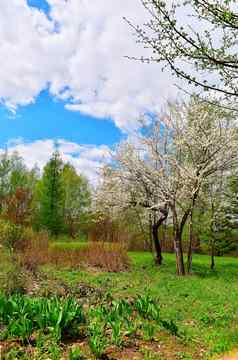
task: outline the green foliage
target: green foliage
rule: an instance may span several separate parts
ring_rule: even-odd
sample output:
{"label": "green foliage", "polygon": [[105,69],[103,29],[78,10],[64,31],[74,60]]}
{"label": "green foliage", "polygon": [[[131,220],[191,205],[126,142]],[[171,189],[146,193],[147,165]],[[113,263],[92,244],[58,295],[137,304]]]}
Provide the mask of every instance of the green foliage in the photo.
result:
{"label": "green foliage", "polygon": [[153,340],[155,336],[156,330],[155,324],[150,321],[146,322],[145,322],[143,326],[144,336],[145,340],[150,341],[152,341]]}
{"label": "green foliage", "polygon": [[135,303],[135,307],[141,316],[142,316],[146,319],[150,320],[154,320],[159,321],[160,317],[160,307],[157,301],[150,296],[149,294],[144,294],[146,295],[139,295],[139,296]]}
{"label": "green foliage", "polygon": [[62,357],[62,351],[59,345],[58,340],[51,335],[40,332],[36,339],[36,344],[37,352],[36,350],[37,359],[41,359],[60,360]]}
{"label": "green foliage", "polygon": [[63,169],[63,173],[62,173],[65,192],[64,207],[64,216],[66,229],[70,236],[74,238],[78,232],[80,226],[84,228],[87,223],[89,218],[90,192],[88,183],[86,179],[82,175],[78,175],[76,171],[72,165],[66,164]]}
{"label": "green foliage", "polygon": [[[178,327],[179,342],[185,343],[187,347],[186,352],[193,353],[194,349],[202,348],[204,360],[224,350],[228,351],[237,346],[237,311],[238,303],[237,290],[238,286],[237,267],[237,258],[227,257],[218,257],[216,261],[216,270],[210,270],[210,256],[194,254],[193,275],[181,278],[175,277],[174,262],[174,254],[164,254],[164,264],[160,269],[155,265],[151,253],[134,252],[129,254],[132,260],[131,270],[121,273],[109,273],[89,271],[68,271],[61,269],[55,270],[52,275],[60,281],[64,280],[74,288],[80,283],[85,283],[98,288],[102,288],[105,294],[105,303],[112,303],[112,298],[121,299],[127,302],[132,311],[138,295],[145,296],[149,288],[150,295],[160,307],[160,320],[164,320],[164,326],[159,322],[152,320],[147,320],[138,315],[135,311],[132,322],[130,316],[124,316],[123,325],[123,335],[130,341],[136,340],[141,333],[144,339],[146,330],[142,328],[145,322],[154,322],[156,328],[155,339],[168,340],[169,344],[171,339],[170,334],[176,332],[173,323]],[[111,326],[105,331],[110,334],[109,341],[111,341]],[[176,353],[175,345],[171,343],[171,352],[173,347]],[[161,329],[164,329],[162,338],[160,334]],[[107,306],[103,313],[108,313]],[[171,326],[168,331],[164,328]],[[205,320],[208,315],[209,319]],[[181,351],[181,348],[176,350]]]}
{"label": "green foliage", "polygon": [[74,346],[70,348],[68,356],[68,360],[84,360],[85,358],[83,354],[82,353],[81,349],[77,346]]}
{"label": "green foliage", "polygon": [[[9,215],[6,211],[9,205],[9,202],[14,198],[15,194],[20,192],[26,194],[27,194],[27,200],[31,199],[32,194],[34,190],[35,185],[38,178],[38,171],[36,167],[29,171],[25,165],[22,158],[15,152],[11,156],[6,152],[0,156],[0,215],[2,215],[9,220],[8,215]],[[22,204],[16,204],[20,206],[14,210],[16,211],[25,211],[24,207],[24,203]]]}
{"label": "green foliage", "polygon": [[162,319],[160,322],[163,327],[167,330],[173,335],[179,336],[179,331],[178,327],[173,320],[167,321]]}
{"label": "green foliage", "polygon": [[123,337],[122,339],[123,330],[122,332],[123,323],[121,319],[116,319],[115,321],[111,323],[112,330],[111,339],[112,343],[120,347],[123,343]]}
{"label": "green foliage", "polygon": [[[82,307],[75,299],[71,298],[60,299],[56,297],[50,299],[40,298],[31,298],[18,294],[10,296],[0,295],[0,315],[1,339],[19,339],[24,343],[29,342],[33,335],[36,336],[36,343],[39,354],[44,353],[48,353],[54,359],[58,359],[60,355],[59,343],[64,339],[78,337],[82,336],[82,329],[88,337],[88,344],[93,354],[99,358],[104,355],[108,347],[112,344],[118,347],[123,347],[127,336],[141,336],[141,331],[143,334],[143,338],[152,341],[158,329],[157,323],[163,324],[158,315],[158,308],[155,314],[155,311],[151,304],[156,304],[155,300],[151,296],[147,294],[144,299],[141,297],[137,297],[130,302],[125,299],[104,301],[91,307],[88,311],[83,311]],[[82,355],[80,351],[72,348],[69,356],[73,359],[76,358],[82,359]],[[145,323],[145,318],[151,319]],[[143,304],[142,307],[137,304]],[[134,325],[132,332],[132,324]]]}
{"label": "green foliage", "polygon": [[19,338],[24,341],[28,340],[33,332],[38,330],[50,333],[55,339],[59,340],[76,329],[86,321],[81,307],[73,298],[68,298],[64,300],[56,298],[48,299],[41,298],[35,299],[17,294],[9,297],[0,296],[0,323],[4,326],[4,330],[2,334],[3,338]]}
{"label": "green foliage", "polygon": [[49,161],[44,168],[43,176],[37,185],[36,196],[38,205],[36,216],[39,227],[41,227],[49,231],[53,235],[57,235],[63,230],[64,226],[64,218],[63,214],[64,206],[64,199],[65,195],[62,172],[63,170],[63,164],[59,154],[56,150]]}
{"label": "green foliage", "polygon": [[106,348],[108,344],[108,341],[104,334],[103,327],[102,329],[102,324],[97,322],[92,322],[89,327],[89,345],[92,352],[96,357],[100,358],[105,352]]}
{"label": "green foliage", "polygon": [[23,237],[23,229],[20,225],[16,225],[8,221],[0,220],[0,244],[1,244],[10,250],[13,250],[18,247],[18,244],[22,241]]}
{"label": "green foliage", "polygon": [[34,196],[34,224],[37,229],[43,228],[49,231],[52,235],[57,236],[64,233],[68,233],[71,237],[75,238],[80,228],[82,229],[86,226],[89,217],[90,193],[88,182],[83,176],[77,174],[73,166],[69,164],[64,164],[61,159],[59,154],[56,150],[49,161],[44,168],[43,176],[36,186]]}
{"label": "green foliage", "polygon": [[8,350],[3,352],[3,355],[1,352],[1,356],[2,354],[4,360],[19,360],[17,359],[24,360],[31,360],[29,355],[26,352],[25,354],[24,348],[23,348],[19,346],[15,345]]}
{"label": "green foliage", "polygon": [[24,294],[28,285],[30,282],[30,278],[28,273],[24,271],[20,265],[19,264],[17,259],[16,258],[13,264],[12,264],[10,269],[6,273],[4,281],[2,288],[3,292],[8,295],[17,294]]}
{"label": "green foliage", "polygon": [[[144,351],[146,359],[153,359],[153,349],[157,345],[153,342],[159,340],[170,347],[171,357],[175,359],[179,356],[196,359],[197,352],[201,350],[201,359],[209,358],[223,351],[232,350],[237,344],[237,308],[238,304],[237,291],[238,282],[237,275],[237,258],[217,258],[217,271],[209,271],[209,256],[194,255],[194,271],[192,276],[182,278],[177,278],[174,273],[174,254],[165,254],[165,262],[158,272],[158,268],[154,264],[151,254],[145,253],[132,253],[133,265],[129,272],[119,273],[111,273],[83,271],[71,271],[53,268],[45,269],[47,276],[60,284],[64,283],[74,291],[79,301],[85,304],[82,311],[86,322],[71,323],[70,329],[61,333],[61,341],[67,346],[72,343],[83,342],[82,351],[88,359],[88,351],[89,338],[92,337],[92,347],[99,343],[103,354],[108,354],[108,350],[117,348],[118,352],[130,344],[142,341],[148,352]],[[39,326],[34,325],[34,329],[29,341],[37,340],[37,359],[52,358],[47,351],[47,343],[52,344],[52,351],[61,350],[59,340],[58,332],[47,326],[42,321],[44,330],[38,330]],[[103,290],[103,295],[81,297],[76,291],[80,285],[87,284],[95,288]],[[151,302],[159,308],[160,320],[151,320],[151,310],[149,310]],[[7,326],[0,320],[0,328],[2,332],[2,337],[7,338]],[[146,304],[139,307],[140,313],[135,307],[135,303]],[[172,335],[176,333],[181,337],[175,341]],[[161,359],[167,359],[165,354],[163,358],[163,345],[161,351]],[[19,316],[24,319],[22,312],[17,309]],[[30,301],[42,301],[40,297]],[[18,314],[8,316],[14,319]],[[113,327],[115,328],[113,338],[112,333]],[[118,322],[120,331],[116,329]],[[26,311],[33,312],[26,307]],[[5,299],[13,298],[4,296]],[[141,297],[146,298],[142,302]],[[4,311],[5,317],[8,311]],[[115,341],[119,344],[118,349]],[[2,314],[0,309],[0,319]],[[46,344],[45,349],[42,344]],[[150,290],[148,295],[148,286]]]}

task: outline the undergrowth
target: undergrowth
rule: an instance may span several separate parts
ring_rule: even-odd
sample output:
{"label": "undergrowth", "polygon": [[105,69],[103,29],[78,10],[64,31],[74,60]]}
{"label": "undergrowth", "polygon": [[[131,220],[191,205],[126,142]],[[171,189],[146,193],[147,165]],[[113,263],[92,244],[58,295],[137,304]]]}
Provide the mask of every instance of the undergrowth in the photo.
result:
{"label": "undergrowth", "polygon": [[[2,294],[0,297],[0,336],[2,341],[17,341],[23,345],[30,344],[37,354],[47,354],[52,359],[59,359],[62,354],[62,343],[70,340],[79,339],[86,341],[87,345],[96,358],[100,358],[104,357],[111,346],[118,348],[126,347],[130,342],[137,338],[146,341],[151,341],[155,339],[160,330],[164,328],[173,335],[180,336],[177,326],[161,318],[159,301],[148,294],[128,300],[123,299],[119,300],[112,299],[110,294],[106,294],[102,302],[86,309],[73,298],[61,298],[55,297],[50,299],[44,298],[33,298],[18,294],[17,295],[7,296]],[[80,348],[71,348],[68,355],[70,359],[83,358],[83,354]],[[17,355],[16,349],[12,349],[8,352],[8,356]]]}

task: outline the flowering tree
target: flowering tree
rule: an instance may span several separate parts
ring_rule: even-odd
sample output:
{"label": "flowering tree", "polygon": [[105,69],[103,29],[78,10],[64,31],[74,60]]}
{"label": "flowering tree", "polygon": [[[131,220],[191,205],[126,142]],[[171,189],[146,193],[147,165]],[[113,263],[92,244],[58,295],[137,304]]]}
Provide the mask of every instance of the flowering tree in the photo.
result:
{"label": "flowering tree", "polygon": [[154,245],[156,253],[156,261],[158,265],[162,265],[162,253],[160,243],[158,236],[158,229],[168,216],[168,207],[166,203],[159,200],[158,195],[155,190],[149,174],[146,173],[145,160],[142,155],[143,151],[139,150],[134,144],[129,141],[125,141],[119,145],[114,156],[114,166],[105,168],[103,174],[103,181],[97,192],[97,200],[100,208],[103,208],[106,213],[111,217],[121,217],[126,210],[133,208],[138,210],[137,213],[140,214],[140,223],[148,223],[148,216],[152,219],[151,233],[154,241]]}
{"label": "flowering tree", "polygon": [[238,32],[238,8],[237,1],[233,0],[195,0],[185,1],[177,0],[173,1],[157,0],[141,0],[142,4],[147,11],[150,19],[142,26],[136,26],[130,24],[136,32],[138,39],[147,49],[152,49],[148,57],[139,59],[143,61],[160,63],[169,68],[173,74],[201,90],[208,90],[213,94],[220,97],[223,102],[218,104],[233,106],[237,110],[238,84],[237,80],[238,72],[237,40]]}
{"label": "flowering tree", "polygon": [[[174,230],[174,246],[176,257],[177,272],[180,276],[185,274],[185,270],[182,241],[182,237],[185,224],[189,219],[192,227],[193,217],[193,210],[202,186],[210,177],[218,172],[226,172],[237,166],[238,157],[237,150],[237,133],[232,113],[201,102],[194,98],[189,104],[171,105],[167,114],[157,118],[153,125],[145,128],[142,135],[138,135],[136,141],[127,141],[121,144],[116,151],[115,160],[112,167],[108,173],[107,180],[104,184],[103,198],[112,200],[107,205],[116,208],[130,206],[141,206],[157,214],[157,220],[153,229],[154,242],[158,258],[159,254],[158,227],[167,217],[170,209]],[[190,271],[192,260],[192,246],[190,242],[188,257],[188,271]]]}

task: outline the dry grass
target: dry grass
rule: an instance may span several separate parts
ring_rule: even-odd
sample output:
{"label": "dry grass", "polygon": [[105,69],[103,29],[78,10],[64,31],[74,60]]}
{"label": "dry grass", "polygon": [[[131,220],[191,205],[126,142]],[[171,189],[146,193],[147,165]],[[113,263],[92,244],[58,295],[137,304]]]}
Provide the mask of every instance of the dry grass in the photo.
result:
{"label": "dry grass", "polygon": [[44,232],[35,233],[30,230],[26,235],[24,245],[18,253],[20,264],[28,271],[35,273],[37,272],[39,266],[45,264],[49,261],[49,242],[48,233]]}
{"label": "dry grass", "polygon": [[116,244],[112,244],[108,245],[101,242],[92,242],[83,248],[77,249],[65,249],[54,248],[49,251],[49,262],[54,264],[57,266],[68,266],[72,268],[76,268],[83,264],[91,266],[100,268],[107,271],[114,272],[122,271],[128,268],[129,264],[129,260],[126,249],[122,245]]}
{"label": "dry grass", "polygon": [[34,273],[37,271],[39,266],[47,264],[51,264],[62,267],[68,267],[74,269],[84,265],[95,267],[111,272],[119,272],[127,269],[129,265],[129,260],[126,249],[123,245],[116,243],[90,242],[84,247],[77,249],[65,249],[54,247],[50,247],[48,237],[46,233],[38,233],[28,239],[26,245],[19,254],[21,264],[25,269]]}

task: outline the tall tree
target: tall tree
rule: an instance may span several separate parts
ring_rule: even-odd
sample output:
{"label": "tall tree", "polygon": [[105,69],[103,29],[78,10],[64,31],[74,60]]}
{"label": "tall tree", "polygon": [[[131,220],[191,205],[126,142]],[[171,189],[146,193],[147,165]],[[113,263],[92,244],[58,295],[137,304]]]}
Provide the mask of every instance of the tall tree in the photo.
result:
{"label": "tall tree", "polygon": [[64,224],[64,216],[63,212],[64,208],[64,201],[65,193],[62,174],[63,172],[63,163],[61,159],[58,151],[56,150],[49,161],[45,166],[43,171],[43,175],[37,186],[37,195],[39,203],[38,210],[38,216],[39,226],[46,229],[53,235],[57,235],[63,230]]}
{"label": "tall tree", "polygon": [[8,220],[18,224],[29,224],[31,209],[31,203],[33,192],[37,179],[37,174],[36,167],[29,171],[21,158],[16,151],[10,155],[6,152],[0,157],[0,211],[2,216]]}
{"label": "tall tree", "polygon": [[10,189],[10,177],[12,166],[12,162],[6,150],[1,156],[0,159],[0,212],[2,212],[4,203],[6,197],[9,193]]}
{"label": "tall tree", "polygon": [[66,228],[70,236],[74,238],[77,233],[81,224],[82,227],[87,221],[87,216],[89,211],[90,201],[90,190],[89,185],[86,178],[85,179],[82,175],[78,175],[74,167],[69,164],[65,164],[62,172],[64,188],[65,192],[64,207],[64,217]]}

